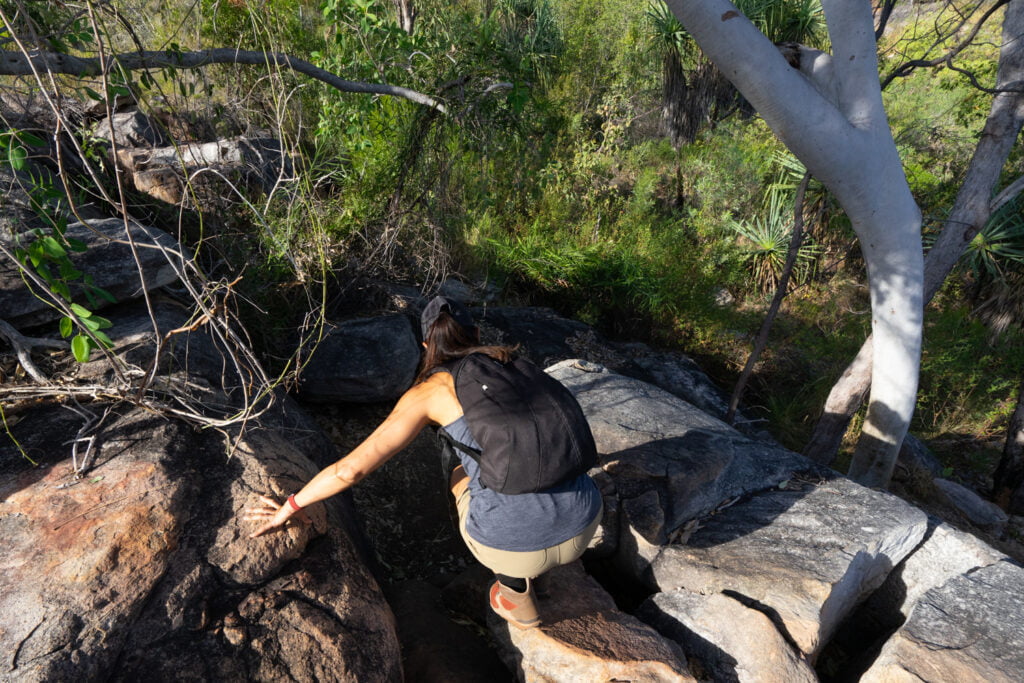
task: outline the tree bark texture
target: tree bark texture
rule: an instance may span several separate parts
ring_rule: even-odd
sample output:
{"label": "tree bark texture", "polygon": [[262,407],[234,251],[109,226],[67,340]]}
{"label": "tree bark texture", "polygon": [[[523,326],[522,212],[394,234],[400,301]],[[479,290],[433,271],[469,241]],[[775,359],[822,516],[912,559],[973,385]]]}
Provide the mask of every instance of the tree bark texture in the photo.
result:
{"label": "tree bark texture", "polygon": [[[127,70],[160,69],[165,68],[192,69],[214,64],[236,64],[285,67],[325,83],[341,91],[396,96],[445,112],[444,105],[427,95],[399,86],[345,80],[308,62],[283,53],[238,50],[231,48],[217,48],[208,50],[187,52],[173,51],[141,51],[110,56],[105,62]],[[33,51],[28,54],[11,51],[0,51],[0,75],[31,75],[37,72],[48,72],[79,76],[99,76],[104,68],[100,58],[85,58],[53,52]]]}
{"label": "tree bark texture", "polygon": [[410,35],[413,33],[414,25],[417,14],[415,7],[412,0],[394,0],[394,4],[395,8],[399,27],[406,33]]}
{"label": "tree bark texture", "polygon": [[[1009,88],[1024,88],[1024,2],[1016,0],[1007,6],[1003,28],[1003,38],[997,75],[997,89],[1009,89],[994,96],[989,116],[952,209],[937,239],[925,259],[924,284],[924,301],[930,301],[978,231],[982,229],[997,206],[993,205],[991,198],[1009,154],[1024,123],[1024,93]],[[871,336],[833,387],[805,452],[808,457],[827,465],[833,461],[844,434],[867,393],[871,382]]]}
{"label": "tree bark texture", "polygon": [[875,341],[871,402],[864,431],[855,459],[867,465],[858,470],[858,479],[868,485],[886,485],[915,405],[920,357],[923,266],[920,237],[920,213],[907,184],[882,104],[870,1],[866,0],[823,0],[833,51],[830,67],[806,74],[791,67],[775,46],[726,0],[670,0],[669,7],[712,61],[757,110],[780,139],[835,196],[848,215],[857,234],[867,264]]}
{"label": "tree bark texture", "polygon": [[1012,514],[1024,514],[1024,381],[1021,382],[1016,408],[1011,418],[1001,459],[994,474],[993,501],[1002,508]]}

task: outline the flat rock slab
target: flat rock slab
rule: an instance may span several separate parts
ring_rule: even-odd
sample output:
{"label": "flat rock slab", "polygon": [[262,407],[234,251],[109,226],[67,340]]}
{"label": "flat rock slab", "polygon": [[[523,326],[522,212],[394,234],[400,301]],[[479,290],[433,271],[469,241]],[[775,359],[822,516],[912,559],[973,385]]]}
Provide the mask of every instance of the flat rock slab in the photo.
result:
{"label": "flat rock slab", "polygon": [[654,585],[663,591],[681,588],[698,593],[725,593],[766,613],[811,662],[845,617],[871,592],[880,586],[892,569],[917,546],[927,530],[927,515],[892,495],[876,492],[839,477],[819,484],[806,483],[793,490],[773,490],[756,495],[703,521],[686,545],[671,545],[661,549],[651,566]]}
{"label": "flat rock slab", "polygon": [[514,628],[488,610],[488,623],[498,643],[500,656],[521,681],[550,683],[588,681],[631,681],[635,683],[664,683],[693,681],[679,647],[639,620],[618,610],[612,599],[595,581],[585,574],[578,562],[551,571],[543,577],[549,597],[537,601],[543,625],[526,631]]}
{"label": "flat rock slab", "polygon": [[644,382],[607,371],[604,367],[583,361],[567,360],[548,368],[548,372],[568,387],[577,397],[590,424],[604,468],[612,477],[630,526],[649,544],[662,545],[668,541],[669,534],[687,521],[711,512],[730,498],[769,487],[791,478],[795,472],[816,469],[810,460],[779,447],[748,439],[731,427],[669,393]]}
{"label": "flat rock slab", "polygon": [[[174,283],[179,279],[169,259],[176,260],[179,246],[171,236],[160,230],[132,222],[128,233],[121,219],[105,219],[69,224],[65,236],[85,242],[87,250],[80,253],[71,252],[70,257],[77,269],[92,277],[95,285],[106,290],[119,302],[141,297],[143,289],[152,290]],[[7,259],[0,259],[0,316],[19,329],[59,318],[61,314],[30,291],[23,281],[18,268]],[[129,233],[136,245],[145,283],[141,279],[126,237]],[[75,300],[91,308],[78,283],[71,287]],[[18,238],[25,245],[30,237],[24,234]],[[100,299],[97,305],[106,305],[105,300]]]}
{"label": "flat rock slab", "polygon": [[675,590],[653,595],[638,610],[638,616],[681,645],[692,668],[696,671],[698,662],[703,677],[722,683],[760,683],[764,681],[784,681],[788,683],[816,683],[818,679],[811,666],[784,639],[766,615],[720,593],[703,595],[683,590]]}
{"label": "flat rock slab", "polygon": [[954,579],[927,592],[918,602],[905,625],[890,639],[873,665],[861,679],[864,683],[926,681],[937,683],[960,683],[970,681],[1018,683],[1024,671],[1024,630],[1021,625],[1021,616],[1024,612],[1024,569],[1006,559]]}
{"label": "flat rock slab", "polygon": [[373,318],[353,320],[334,325],[313,352],[311,359],[300,374],[299,398],[315,402],[349,402],[364,403],[394,400],[411,386],[420,360],[421,348],[413,332],[412,324],[407,316],[398,314]]}

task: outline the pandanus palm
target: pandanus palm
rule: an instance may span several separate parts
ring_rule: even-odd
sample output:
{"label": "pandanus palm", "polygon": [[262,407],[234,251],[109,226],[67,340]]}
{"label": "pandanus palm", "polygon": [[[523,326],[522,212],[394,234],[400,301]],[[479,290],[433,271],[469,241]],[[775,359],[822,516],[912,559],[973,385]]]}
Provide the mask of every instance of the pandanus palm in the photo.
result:
{"label": "pandanus palm", "polygon": [[[647,11],[657,47],[662,52],[663,68],[663,119],[667,133],[674,147],[694,141],[701,130],[711,126],[745,103],[742,98],[714,65],[703,54],[662,0],[652,0]],[[791,42],[823,47],[827,37],[820,0],[736,0],[735,5],[773,41],[779,43]]]}

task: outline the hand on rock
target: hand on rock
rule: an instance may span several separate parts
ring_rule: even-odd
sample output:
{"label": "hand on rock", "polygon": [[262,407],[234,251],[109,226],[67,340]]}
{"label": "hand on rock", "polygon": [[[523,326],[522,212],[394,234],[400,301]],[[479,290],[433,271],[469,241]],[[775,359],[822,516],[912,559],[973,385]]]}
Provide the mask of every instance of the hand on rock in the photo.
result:
{"label": "hand on rock", "polygon": [[312,521],[304,510],[294,511],[286,504],[277,502],[272,498],[265,496],[260,496],[261,506],[245,509],[243,519],[249,521],[264,522],[260,527],[250,534],[250,538],[254,538],[276,529],[283,527],[293,516],[298,518],[303,524],[310,525]]}

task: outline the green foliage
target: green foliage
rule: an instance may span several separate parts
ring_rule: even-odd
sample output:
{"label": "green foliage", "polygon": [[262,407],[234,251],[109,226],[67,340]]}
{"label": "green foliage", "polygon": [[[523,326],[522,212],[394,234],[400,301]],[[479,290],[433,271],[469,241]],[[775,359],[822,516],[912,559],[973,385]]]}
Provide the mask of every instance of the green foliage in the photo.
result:
{"label": "green foliage", "polygon": [[83,252],[88,247],[82,242],[67,235],[66,198],[47,177],[37,177],[28,170],[27,162],[29,155],[27,147],[38,147],[45,144],[41,139],[25,131],[9,130],[0,133],[0,158],[15,171],[23,173],[28,179],[25,189],[33,212],[43,221],[45,228],[34,227],[28,231],[28,237],[16,236],[14,255],[22,268],[31,268],[53,294],[68,303],[75,318],[64,316],[60,322],[61,335],[66,338],[71,335],[76,324],[86,328],[91,334],[79,333],[72,339],[71,348],[76,359],[84,363],[98,343],[110,347],[113,343],[102,330],[111,327],[110,321],[97,315],[82,305],[72,302],[72,283],[81,279],[82,289],[91,304],[95,306],[100,298],[113,302],[113,297],[105,290],[94,285],[91,275],[84,273],[76,268],[70,258],[70,252]]}
{"label": "green foliage", "polygon": [[[773,291],[778,285],[785,264],[792,239],[793,219],[792,195],[787,194],[777,186],[771,186],[765,197],[763,212],[750,220],[730,220],[729,227],[746,241],[743,245],[748,264],[758,288],[763,292]],[[821,250],[810,240],[805,238],[800,245],[793,271],[793,278],[796,283],[804,282],[812,272],[814,262]]]}
{"label": "green foliage", "polygon": [[967,266],[979,281],[989,281],[1004,280],[1008,268],[1024,268],[1024,214],[1020,200],[1017,198],[1003,206],[996,214],[992,215],[987,223],[970,242],[963,258]]}
{"label": "green foliage", "polygon": [[1018,329],[994,339],[986,327],[970,315],[969,310],[963,307],[953,307],[943,310],[933,311],[926,322],[918,405],[912,428],[928,436],[971,433],[985,435],[1012,411],[1017,388],[1024,369],[1024,337]]}

